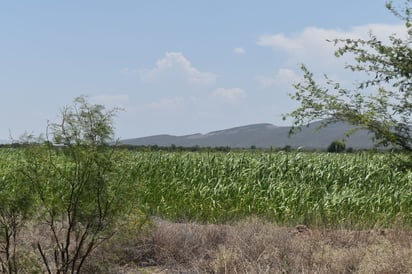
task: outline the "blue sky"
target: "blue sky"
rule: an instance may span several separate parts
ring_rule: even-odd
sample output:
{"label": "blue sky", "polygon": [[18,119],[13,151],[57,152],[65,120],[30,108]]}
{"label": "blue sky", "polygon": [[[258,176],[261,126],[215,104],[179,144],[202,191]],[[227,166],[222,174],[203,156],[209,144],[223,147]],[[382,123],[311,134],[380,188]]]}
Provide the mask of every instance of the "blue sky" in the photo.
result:
{"label": "blue sky", "polygon": [[320,74],[324,72],[347,84],[357,79],[340,68],[345,61],[334,58],[332,45],[324,40],[337,37],[366,37],[370,29],[382,38],[394,33],[403,33],[403,24],[386,9],[384,0],[307,1],[241,0],[194,0],[76,1],[0,1],[0,139],[8,139],[10,134],[16,138],[25,131],[39,134],[45,131],[47,120],[56,121],[59,110],[80,95],[87,95],[93,103],[105,104],[109,108],[116,106],[126,109],[115,120],[117,137],[128,138],[167,133],[177,135],[198,133],[255,123],[271,123],[277,125],[288,125],[288,121],[282,121],[281,114],[291,111],[297,106],[286,94],[293,92],[292,83],[298,81],[300,76],[299,63],[306,63],[310,69]]}

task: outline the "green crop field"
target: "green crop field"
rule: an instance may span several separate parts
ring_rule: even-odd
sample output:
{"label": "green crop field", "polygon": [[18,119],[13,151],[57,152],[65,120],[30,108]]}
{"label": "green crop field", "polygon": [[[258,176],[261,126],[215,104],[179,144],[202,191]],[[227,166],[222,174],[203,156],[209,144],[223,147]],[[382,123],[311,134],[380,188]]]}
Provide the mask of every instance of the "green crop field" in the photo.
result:
{"label": "green crop field", "polygon": [[[391,226],[395,224],[412,225],[412,172],[401,168],[398,164],[403,156],[398,154],[380,153],[331,154],[325,153],[293,152],[232,152],[228,153],[216,152],[143,152],[116,150],[122,159],[118,167],[134,191],[126,199],[133,199],[132,203],[151,216],[156,216],[174,221],[193,221],[205,223],[222,223],[252,216],[261,217],[276,223],[290,225],[301,223],[319,226],[338,227],[360,227]],[[16,150],[1,149],[0,154],[0,179],[7,177],[8,170],[15,166],[21,152]],[[7,190],[2,185],[1,195],[7,195],[7,191],[19,191],[11,189]]]}
{"label": "green crop field", "polygon": [[125,154],[131,164],[130,171],[138,184],[137,199],[147,212],[153,215],[177,221],[224,222],[251,216],[263,217],[280,224],[290,224],[303,223],[324,226],[367,227],[374,226],[390,226],[396,223],[412,224],[412,172],[401,169],[397,163],[402,159],[401,155],[360,153],[348,154],[306,153],[302,152],[282,153],[247,152],[237,153],[202,153],[131,152]]}

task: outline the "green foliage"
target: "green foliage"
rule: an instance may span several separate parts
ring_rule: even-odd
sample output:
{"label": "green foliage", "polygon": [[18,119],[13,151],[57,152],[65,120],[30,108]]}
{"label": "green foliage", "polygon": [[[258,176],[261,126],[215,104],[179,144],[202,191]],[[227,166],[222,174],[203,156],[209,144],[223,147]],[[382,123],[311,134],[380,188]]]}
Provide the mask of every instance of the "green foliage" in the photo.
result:
{"label": "green foliage", "polygon": [[315,120],[324,119],[323,126],[338,121],[345,121],[355,126],[359,129],[366,129],[372,132],[378,145],[399,147],[408,151],[412,151],[411,130],[412,104],[412,49],[410,45],[412,38],[411,9],[412,1],[406,0],[404,9],[396,10],[391,0],[386,7],[396,16],[404,20],[408,35],[407,39],[402,39],[394,35],[390,35],[388,44],[380,40],[371,33],[368,39],[336,39],[331,41],[338,47],[335,53],[336,57],[341,57],[346,55],[353,56],[355,62],[345,67],[355,73],[361,73],[359,78],[364,80],[359,82],[354,89],[349,89],[325,76],[327,84],[325,88],[315,81],[313,73],[308,70],[306,66],[302,64],[303,81],[295,85],[296,93],[290,96],[300,103],[300,107],[285,116],[294,118],[294,127],[292,133],[307,124]]}
{"label": "green foliage", "polygon": [[401,155],[361,153],[343,154],[309,153],[295,152],[261,153],[248,152],[238,153],[186,153],[150,152],[135,152],[128,154],[129,162],[134,163],[129,170],[140,184],[137,196],[143,209],[150,214],[177,221],[225,222],[252,216],[257,216],[288,225],[302,223],[313,225],[336,227],[361,227],[390,226],[399,221],[412,226],[412,173],[399,167],[396,163],[408,156]]}
{"label": "green foliage", "polygon": [[340,153],[345,151],[346,145],[344,141],[342,140],[338,140],[334,141],[328,146],[327,151],[329,152]]}
{"label": "green foliage", "polygon": [[113,140],[114,131],[113,122],[114,115],[120,110],[116,108],[108,111],[105,110],[104,106],[98,104],[94,105],[90,104],[85,97],[76,97],[72,105],[64,107],[61,113],[61,122],[57,123],[53,123],[49,125],[54,143],[69,145],[90,145],[94,146],[99,145],[103,145]]}
{"label": "green foliage", "polygon": [[2,273],[18,273],[18,258],[16,249],[17,245],[17,238],[18,234],[33,211],[33,198],[28,183],[18,170],[18,166],[17,165],[20,153],[14,152],[10,150],[3,150],[1,154],[0,167],[0,265]]}
{"label": "green foliage", "polygon": [[41,222],[47,223],[53,244],[49,246],[39,242],[37,247],[45,267],[48,273],[79,273],[86,259],[95,248],[102,242],[113,235],[111,228],[118,218],[129,208],[126,200],[132,184],[126,185],[124,180],[127,176],[122,168],[123,160],[121,153],[106,143],[112,139],[113,129],[112,120],[115,110],[106,111],[102,105],[90,105],[83,96],[75,99],[73,105],[63,108],[61,115],[61,122],[49,125],[50,133],[53,141],[65,144],[56,148],[51,141],[47,141],[42,145],[32,145],[24,148],[24,159],[22,172],[30,183],[38,204],[37,216]]}

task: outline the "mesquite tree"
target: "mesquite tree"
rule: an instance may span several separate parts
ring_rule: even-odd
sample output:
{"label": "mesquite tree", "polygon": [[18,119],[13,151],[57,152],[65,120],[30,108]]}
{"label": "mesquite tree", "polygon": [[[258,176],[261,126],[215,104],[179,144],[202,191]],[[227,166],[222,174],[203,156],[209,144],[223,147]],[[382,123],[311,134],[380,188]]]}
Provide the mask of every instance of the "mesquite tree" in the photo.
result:
{"label": "mesquite tree", "polygon": [[323,119],[323,126],[338,121],[345,121],[359,129],[365,129],[373,133],[377,145],[398,147],[407,151],[412,151],[411,127],[412,107],[412,15],[412,0],[406,0],[403,8],[395,8],[392,1],[386,3],[387,9],[404,21],[407,32],[407,38],[400,39],[395,33],[389,37],[389,42],[384,42],[378,39],[372,32],[367,39],[336,39],[331,41],[338,47],[335,53],[337,58],[348,55],[354,58],[354,62],[345,67],[355,73],[362,73],[360,78],[365,79],[356,84],[355,88],[350,89],[343,87],[340,83],[333,81],[326,76],[326,84],[323,86],[317,83],[312,72],[303,64],[301,68],[303,72],[303,81],[294,85],[296,92],[290,96],[300,103],[300,107],[283,118],[293,117],[293,124],[292,133],[313,121]]}
{"label": "mesquite tree", "polygon": [[30,189],[26,179],[20,174],[18,166],[18,159],[20,155],[17,151],[9,151],[10,153],[14,153],[16,157],[15,161],[0,161],[0,267],[1,273],[19,273],[19,258],[17,250],[17,237],[20,231],[24,226],[27,220],[30,218],[33,211],[33,195],[31,195]]}
{"label": "mesquite tree", "polygon": [[47,241],[38,241],[37,248],[47,272],[52,273],[79,273],[85,261],[93,250],[102,242],[110,237],[113,233],[111,227],[127,206],[123,204],[127,186],[124,182],[124,173],[120,171],[122,160],[120,153],[107,143],[112,141],[113,133],[113,118],[116,113],[117,109],[106,111],[102,105],[90,105],[84,97],[75,98],[73,105],[65,107],[61,113],[61,122],[49,124],[46,143],[41,146],[31,146],[26,149],[25,165],[25,175],[29,180],[39,203],[38,216],[49,236]]}

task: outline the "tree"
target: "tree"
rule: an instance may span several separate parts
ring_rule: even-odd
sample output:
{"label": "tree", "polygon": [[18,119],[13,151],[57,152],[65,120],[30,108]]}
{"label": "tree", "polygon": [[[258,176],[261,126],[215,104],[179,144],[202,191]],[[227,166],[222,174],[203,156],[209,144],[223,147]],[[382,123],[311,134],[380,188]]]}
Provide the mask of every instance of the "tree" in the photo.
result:
{"label": "tree", "polygon": [[335,141],[334,141],[328,146],[327,151],[330,152],[336,153],[340,153],[345,151],[346,145],[344,141],[342,140],[337,140]]}
{"label": "tree", "polygon": [[353,56],[354,62],[344,67],[355,73],[363,73],[364,80],[356,84],[355,88],[351,89],[345,88],[339,83],[332,80],[325,76],[326,82],[325,86],[321,86],[314,80],[314,76],[305,65],[300,66],[303,72],[303,81],[294,85],[296,92],[290,97],[300,103],[300,107],[283,117],[293,117],[293,125],[291,133],[298,131],[305,125],[316,120],[322,120],[322,127],[338,121],[344,121],[355,126],[355,130],[347,133],[350,134],[359,129],[366,129],[373,133],[375,142],[378,145],[399,147],[407,151],[412,151],[411,131],[412,95],[412,0],[406,0],[403,9],[395,8],[392,0],[386,3],[386,8],[396,16],[404,21],[407,32],[407,39],[401,39],[394,34],[389,37],[389,42],[385,43],[371,33],[368,39],[335,39],[331,41],[338,47],[335,53],[337,58],[347,55]]}
{"label": "tree", "polygon": [[[123,210],[127,210],[127,205],[124,200],[128,190],[124,180],[125,176],[121,170],[122,164],[122,155],[108,144],[113,138],[113,118],[116,113],[116,109],[106,111],[103,106],[89,104],[85,97],[79,97],[74,100],[73,105],[65,107],[61,112],[61,122],[49,124],[46,142],[42,145],[29,146],[25,150],[25,160],[24,173],[30,182],[38,202],[38,216],[45,225],[44,230],[48,229],[50,242],[38,242],[37,247],[42,259],[45,269],[49,273],[79,273],[85,261],[93,250],[101,243],[113,235],[111,228]],[[63,144],[56,148],[55,143]]]}
{"label": "tree", "polygon": [[19,273],[19,257],[17,254],[17,235],[24,226],[26,222],[30,217],[32,212],[33,196],[26,181],[18,170],[17,166],[19,155],[14,151],[17,157],[12,162],[10,158],[6,161],[0,161],[0,265],[1,273]]}
{"label": "tree", "polygon": [[54,143],[63,144],[72,148],[77,145],[102,146],[113,140],[114,135],[113,118],[119,110],[117,108],[106,111],[104,105],[91,105],[83,95],[74,99],[74,101],[72,105],[64,107],[61,113],[61,122],[57,123],[51,123],[49,126]]}

